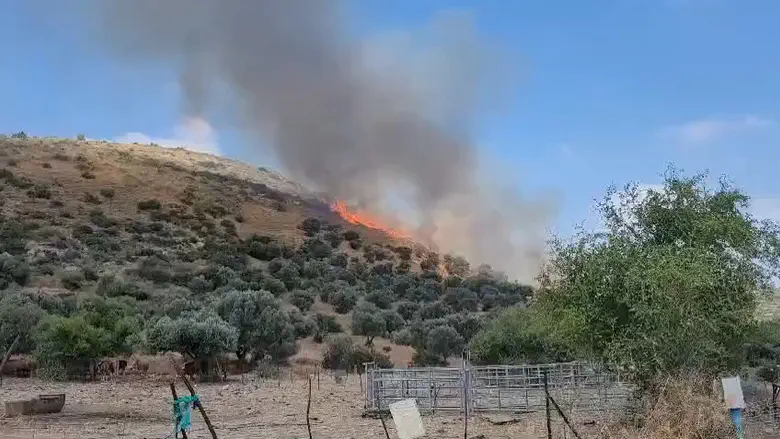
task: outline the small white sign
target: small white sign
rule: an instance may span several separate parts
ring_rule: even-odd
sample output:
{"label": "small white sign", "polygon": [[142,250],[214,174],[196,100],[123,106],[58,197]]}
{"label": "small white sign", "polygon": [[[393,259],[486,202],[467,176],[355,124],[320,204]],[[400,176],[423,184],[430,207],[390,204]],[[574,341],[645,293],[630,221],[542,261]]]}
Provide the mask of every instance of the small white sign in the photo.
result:
{"label": "small white sign", "polygon": [[732,377],[722,378],[722,384],[725,403],[729,409],[743,409],[746,407],[741,386],[740,378],[738,376]]}
{"label": "small white sign", "polygon": [[424,436],[425,432],[420,414],[414,399],[406,399],[389,405],[389,407],[396,429],[398,435],[400,439],[415,439]]}

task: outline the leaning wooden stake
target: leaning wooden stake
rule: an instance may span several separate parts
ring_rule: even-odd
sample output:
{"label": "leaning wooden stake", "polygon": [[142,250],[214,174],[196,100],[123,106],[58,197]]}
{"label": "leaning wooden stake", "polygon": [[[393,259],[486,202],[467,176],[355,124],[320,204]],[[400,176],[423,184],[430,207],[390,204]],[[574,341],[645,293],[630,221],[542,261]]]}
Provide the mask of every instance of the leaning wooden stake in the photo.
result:
{"label": "leaning wooden stake", "polygon": [[582,439],[578,433],[574,428],[565,414],[554,399],[548,394],[547,398],[553,405],[556,410],[562,418],[565,423],[571,430],[576,439]]}
{"label": "leaning wooden stake", "polygon": [[547,433],[548,439],[552,439],[551,417],[550,404],[550,397],[548,387],[548,376],[546,370],[543,374],[543,380],[545,396],[546,421]]}
{"label": "leaning wooden stake", "polygon": [[[176,392],[175,385],[173,381],[170,382],[170,387],[174,401],[175,402],[178,397]],[[185,430],[183,429],[182,428],[181,433],[183,439],[188,439],[188,437]],[[180,421],[177,418],[176,422]]]}
{"label": "leaning wooden stake", "polygon": [[[178,366],[172,358],[169,359],[171,363],[178,376],[182,379],[185,385],[192,396],[196,395],[194,388],[184,374],[183,370]],[[213,439],[218,439],[216,432],[201,402],[199,400],[196,405],[197,405],[203,419],[206,424]]]}
{"label": "leaning wooden stake", "polygon": [[387,428],[385,419],[384,414],[381,414],[380,412],[380,417],[381,423],[383,427],[386,437],[386,439],[390,439],[390,436]]}
{"label": "leaning wooden stake", "polygon": [[308,434],[310,439],[312,439],[312,436],[310,420],[311,397],[312,387],[312,379],[310,375],[308,378],[308,397],[306,415],[306,421]]}
{"label": "leaning wooden stake", "polygon": [[18,334],[15,338],[10,346],[7,350],[2,360],[2,362],[0,362],[0,386],[2,383],[2,372],[5,365],[10,356],[20,339],[21,335],[22,334]]}

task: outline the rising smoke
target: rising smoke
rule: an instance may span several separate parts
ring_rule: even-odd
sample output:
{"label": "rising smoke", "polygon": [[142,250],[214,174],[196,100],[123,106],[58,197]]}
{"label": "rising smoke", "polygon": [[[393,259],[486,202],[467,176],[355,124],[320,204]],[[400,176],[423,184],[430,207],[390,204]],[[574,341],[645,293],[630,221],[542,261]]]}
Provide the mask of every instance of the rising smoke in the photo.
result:
{"label": "rising smoke", "polygon": [[405,32],[378,39],[363,39],[351,35],[349,16],[338,0],[96,0],[90,3],[91,22],[98,23],[98,40],[115,55],[128,62],[162,61],[175,65],[184,99],[182,112],[186,118],[206,118],[217,99],[217,90],[228,90],[241,129],[262,148],[270,148],[288,174],[336,198],[343,199],[374,212],[387,215],[385,200],[389,194],[402,192],[418,220],[416,238],[433,243],[442,251],[458,252],[475,262],[487,263],[525,281],[536,274],[551,208],[548,202],[524,201],[516,191],[501,191],[478,170],[480,158],[470,137],[476,120],[489,106],[487,97],[500,95],[506,90],[485,86],[490,64],[467,22],[456,16],[437,20],[424,42]]}

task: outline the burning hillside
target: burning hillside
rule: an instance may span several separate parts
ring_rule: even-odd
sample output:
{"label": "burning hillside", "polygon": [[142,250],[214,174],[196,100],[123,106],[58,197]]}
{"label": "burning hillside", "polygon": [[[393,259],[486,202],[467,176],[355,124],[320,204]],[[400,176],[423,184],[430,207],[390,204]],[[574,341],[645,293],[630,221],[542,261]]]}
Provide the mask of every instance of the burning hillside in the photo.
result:
{"label": "burning hillside", "polygon": [[411,239],[411,235],[407,232],[399,228],[395,228],[391,227],[378,218],[365,212],[351,210],[344,201],[338,200],[330,205],[333,212],[337,213],[345,220],[350,223],[363,226],[381,231],[396,239]]}

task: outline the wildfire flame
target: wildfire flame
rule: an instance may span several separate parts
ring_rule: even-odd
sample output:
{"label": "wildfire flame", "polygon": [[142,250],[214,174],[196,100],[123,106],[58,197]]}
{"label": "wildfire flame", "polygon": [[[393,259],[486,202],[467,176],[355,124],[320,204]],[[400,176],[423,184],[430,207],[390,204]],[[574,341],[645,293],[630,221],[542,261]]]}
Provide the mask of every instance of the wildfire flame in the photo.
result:
{"label": "wildfire flame", "polygon": [[367,213],[363,212],[353,211],[349,209],[344,201],[338,200],[331,204],[331,209],[347,221],[353,224],[360,225],[370,228],[382,231],[394,238],[401,239],[410,239],[411,235],[409,233],[397,228],[392,228],[379,219]]}

